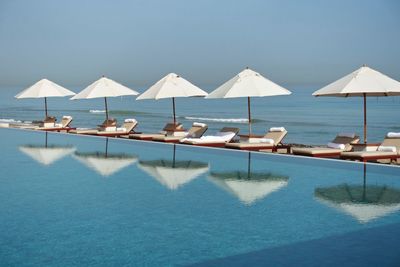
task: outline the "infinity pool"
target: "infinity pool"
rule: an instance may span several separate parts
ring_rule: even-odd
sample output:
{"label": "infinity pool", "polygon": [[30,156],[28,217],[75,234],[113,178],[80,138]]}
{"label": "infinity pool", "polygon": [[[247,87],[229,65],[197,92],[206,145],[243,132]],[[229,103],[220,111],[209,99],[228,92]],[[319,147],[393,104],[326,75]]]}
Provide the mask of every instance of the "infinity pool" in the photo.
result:
{"label": "infinity pool", "polygon": [[197,265],[206,266],[237,265],[244,266],[251,261],[253,265],[322,265],[363,266],[367,265],[396,266],[400,261],[400,167],[327,160],[319,160],[287,156],[203,148],[116,139],[110,139],[7,129],[1,129],[0,222],[0,261],[2,266],[144,266]]}

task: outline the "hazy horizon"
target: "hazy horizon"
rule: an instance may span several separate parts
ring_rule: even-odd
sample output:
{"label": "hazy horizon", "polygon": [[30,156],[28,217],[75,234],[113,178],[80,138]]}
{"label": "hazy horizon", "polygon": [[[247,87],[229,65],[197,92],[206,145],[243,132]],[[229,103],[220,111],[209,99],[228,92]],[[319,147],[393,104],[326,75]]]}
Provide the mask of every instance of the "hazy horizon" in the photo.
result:
{"label": "hazy horizon", "polygon": [[323,85],[339,78],[365,64],[395,79],[400,80],[400,52],[398,46],[400,42],[400,2],[394,0],[374,1],[293,1],[247,1],[242,3],[227,1],[112,1],[62,1],[40,0],[36,1],[10,0],[0,0],[0,86],[27,86],[45,77],[63,85],[74,86],[85,86],[104,75],[124,84],[139,87],[149,86],[168,73],[174,72],[200,86],[217,86],[248,66],[275,82],[284,85]]}

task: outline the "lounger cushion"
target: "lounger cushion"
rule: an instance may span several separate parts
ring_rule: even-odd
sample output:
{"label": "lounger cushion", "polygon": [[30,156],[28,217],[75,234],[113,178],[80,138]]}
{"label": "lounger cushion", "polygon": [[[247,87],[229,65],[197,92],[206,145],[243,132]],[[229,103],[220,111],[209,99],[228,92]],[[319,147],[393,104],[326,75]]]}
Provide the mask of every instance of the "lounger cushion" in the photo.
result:
{"label": "lounger cushion", "polygon": [[356,152],[342,152],[341,155],[342,157],[347,158],[345,157],[352,158],[361,158],[374,157],[378,157],[383,156],[381,157],[390,156],[395,156],[398,154],[394,152],[375,151],[358,151]]}
{"label": "lounger cushion", "polygon": [[195,122],[191,125],[193,126],[202,127],[207,127],[207,124],[203,123]]}
{"label": "lounger cushion", "polygon": [[344,150],[345,148],[345,144],[341,144],[330,142],[327,144],[327,147],[337,149]]}
{"label": "lounger cushion", "polygon": [[396,152],[397,150],[395,146],[382,146],[382,145],[378,147],[377,151],[388,152]]}
{"label": "lounger cushion", "polygon": [[327,154],[331,154],[335,153],[339,154],[344,150],[331,148],[323,147],[304,148],[299,148],[293,147],[292,150],[293,154],[302,155],[315,155],[322,154],[320,155]]}
{"label": "lounger cushion", "polygon": [[128,119],[125,119],[124,122],[127,123],[131,123],[129,122],[134,123],[138,122],[137,121],[136,119],[132,118]]}
{"label": "lounger cushion", "polygon": [[271,132],[282,132],[286,131],[284,127],[272,127],[268,130]]}
{"label": "lounger cushion", "polygon": [[274,140],[273,139],[265,138],[249,138],[248,141],[248,143],[253,144],[269,144],[273,145],[274,144]]}
{"label": "lounger cushion", "polygon": [[265,143],[249,143],[247,142],[243,143],[239,142],[237,143],[227,143],[224,145],[228,148],[257,148],[262,149],[273,148],[274,146],[273,144]]}
{"label": "lounger cushion", "polygon": [[387,137],[392,138],[400,138],[400,133],[398,132],[389,132],[387,135]]}

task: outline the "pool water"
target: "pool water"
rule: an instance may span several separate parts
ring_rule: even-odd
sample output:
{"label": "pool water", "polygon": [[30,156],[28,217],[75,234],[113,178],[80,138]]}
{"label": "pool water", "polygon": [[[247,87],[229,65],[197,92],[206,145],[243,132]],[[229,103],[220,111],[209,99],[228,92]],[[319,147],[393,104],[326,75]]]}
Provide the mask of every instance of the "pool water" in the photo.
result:
{"label": "pool water", "polygon": [[[400,224],[400,167],[387,166],[256,153],[136,141],[6,129],[1,129],[0,221],[0,261],[3,266],[161,266],[198,264],[213,265],[215,259],[222,259],[268,249],[277,249],[313,241],[351,235],[359,232],[366,233]],[[357,252],[368,256],[368,250]],[[391,259],[400,260],[396,253]],[[395,246],[399,244],[397,235]],[[318,249],[311,252],[318,254]]]}

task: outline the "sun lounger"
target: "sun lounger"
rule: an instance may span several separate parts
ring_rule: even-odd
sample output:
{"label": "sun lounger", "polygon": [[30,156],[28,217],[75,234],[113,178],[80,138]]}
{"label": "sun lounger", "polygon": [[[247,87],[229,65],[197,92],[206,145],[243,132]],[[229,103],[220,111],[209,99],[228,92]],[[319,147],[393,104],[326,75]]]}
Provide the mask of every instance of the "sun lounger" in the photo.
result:
{"label": "sun lounger", "polygon": [[50,122],[44,123],[43,126],[36,128],[37,130],[50,131],[68,131],[74,129],[69,126],[71,123],[73,119],[72,116],[63,116],[61,121],[60,123]]}
{"label": "sun lounger", "polygon": [[114,137],[126,136],[133,132],[138,123],[136,119],[126,119],[125,118],[124,123],[121,127],[108,127],[103,130],[97,131],[97,133],[93,135],[95,135],[99,136]]}
{"label": "sun lounger", "polygon": [[97,134],[98,131],[116,130],[117,123],[116,119],[107,119],[100,125],[98,125],[98,128],[77,128],[69,131],[70,133],[79,134],[87,134],[92,135]]}
{"label": "sun lounger", "polygon": [[13,128],[30,129],[37,129],[41,127],[53,127],[55,126],[56,118],[53,116],[48,116],[42,121],[33,121],[29,123],[11,123],[10,122],[9,127]]}
{"label": "sun lounger", "polygon": [[292,153],[296,155],[300,155],[314,157],[339,157],[342,152],[347,151],[351,151],[353,147],[352,145],[357,144],[360,139],[356,134],[352,133],[341,133],[336,136],[336,138],[325,147],[316,147],[308,148],[292,147]]}
{"label": "sun lounger", "polygon": [[239,130],[238,128],[228,127],[224,127],[215,135],[203,136],[199,138],[183,138],[179,143],[186,144],[200,146],[201,146],[224,147],[226,143],[228,143],[232,141],[235,137],[238,134]]}
{"label": "sun lounger", "polygon": [[392,161],[395,161],[400,158],[400,133],[388,133],[387,135],[381,144],[360,144],[360,147],[363,147],[364,150],[361,151],[343,152],[340,154],[340,158],[345,159],[355,160],[367,162],[365,161],[375,161],[379,160],[388,159]]}
{"label": "sun lounger", "polygon": [[175,123],[177,124],[171,123],[167,123],[164,127],[162,131],[158,133],[138,133],[130,134],[129,137],[130,139],[147,140],[151,140],[154,138],[156,138],[168,136],[182,136],[185,131],[182,124],[180,123]]}
{"label": "sun lounger", "polygon": [[287,134],[286,128],[281,127],[272,127],[264,136],[248,135],[239,135],[241,139],[238,143],[227,143],[225,146],[228,148],[257,151],[262,150],[272,150],[274,153],[279,148],[291,149],[289,147],[282,144],[282,140],[284,139]]}
{"label": "sun lounger", "polygon": [[191,128],[186,132],[177,132],[180,134],[175,135],[171,135],[159,136],[153,137],[152,140],[155,141],[173,143],[177,143],[184,138],[200,138],[206,132],[208,128],[207,124],[194,122]]}

